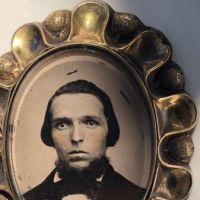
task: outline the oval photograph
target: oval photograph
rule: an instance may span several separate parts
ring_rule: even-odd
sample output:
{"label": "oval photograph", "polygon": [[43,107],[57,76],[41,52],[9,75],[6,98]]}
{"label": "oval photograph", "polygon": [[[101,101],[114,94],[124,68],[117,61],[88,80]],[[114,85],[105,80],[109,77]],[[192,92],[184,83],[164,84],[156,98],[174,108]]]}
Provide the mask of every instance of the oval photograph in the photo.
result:
{"label": "oval photograph", "polygon": [[155,167],[156,127],[151,102],[145,87],[134,67],[117,54],[106,49],[89,46],[63,46],[48,52],[30,66],[23,75],[13,92],[12,101],[9,110],[7,128],[8,141],[6,145],[8,165],[12,186],[17,198],[28,200],[70,200],[74,199],[81,200],[140,200],[146,196],[151,186]]}

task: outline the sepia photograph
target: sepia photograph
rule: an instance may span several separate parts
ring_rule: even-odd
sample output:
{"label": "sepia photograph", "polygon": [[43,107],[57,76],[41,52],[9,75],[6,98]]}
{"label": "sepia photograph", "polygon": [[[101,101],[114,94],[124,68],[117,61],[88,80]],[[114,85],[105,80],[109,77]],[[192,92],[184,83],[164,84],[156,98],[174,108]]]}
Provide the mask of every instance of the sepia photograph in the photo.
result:
{"label": "sepia photograph", "polygon": [[45,200],[77,199],[84,200],[114,200],[118,199],[137,200],[144,198],[151,181],[155,163],[155,138],[155,130],[150,102],[138,75],[120,56],[113,55],[105,50],[91,48],[87,46],[84,50],[80,47],[70,48],[58,48],[35,63],[27,70],[14,93],[14,99],[11,105],[8,122],[9,126],[9,142],[8,146],[10,171],[10,175],[18,196],[26,200]]}

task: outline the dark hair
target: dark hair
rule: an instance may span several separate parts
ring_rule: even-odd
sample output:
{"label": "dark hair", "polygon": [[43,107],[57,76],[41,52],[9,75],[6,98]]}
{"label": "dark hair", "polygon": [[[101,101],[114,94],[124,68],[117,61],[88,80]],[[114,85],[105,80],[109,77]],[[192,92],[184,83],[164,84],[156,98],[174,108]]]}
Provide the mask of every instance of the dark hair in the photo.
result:
{"label": "dark hair", "polygon": [[50,109],[53,101],[56,97],[60,95],[69,93],[70,94],[84,93],[91,94],[95,96],[100,100],[104,107],[104,114],[107,121],[108,126],[107,145],[108,146],[114,146],[117,141],[119,138],[119,134],[120,132],[119,127],[113,108],[111,101],[107,94],[99,88],[94,84],[85,80],[79,80],[68,83],[57,90],[53,96],[51,98],[48,104],[46,112],[44,121],[41,132],[41,138],[44,143],[48,146],[54,146],[54,144],[51,133],[51,113]]}

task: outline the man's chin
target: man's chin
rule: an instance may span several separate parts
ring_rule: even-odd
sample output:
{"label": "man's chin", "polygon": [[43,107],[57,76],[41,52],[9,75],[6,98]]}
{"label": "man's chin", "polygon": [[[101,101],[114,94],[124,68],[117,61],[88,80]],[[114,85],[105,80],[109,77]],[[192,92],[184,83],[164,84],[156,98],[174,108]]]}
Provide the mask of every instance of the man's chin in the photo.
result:
{"label": "man's chin", "polygon": [[90,162],[86,160],[78,160],[76,161],[70,161],[68,162],[68,166],[73,169],[80,171],[82,171],[88,168],[90,164]]}

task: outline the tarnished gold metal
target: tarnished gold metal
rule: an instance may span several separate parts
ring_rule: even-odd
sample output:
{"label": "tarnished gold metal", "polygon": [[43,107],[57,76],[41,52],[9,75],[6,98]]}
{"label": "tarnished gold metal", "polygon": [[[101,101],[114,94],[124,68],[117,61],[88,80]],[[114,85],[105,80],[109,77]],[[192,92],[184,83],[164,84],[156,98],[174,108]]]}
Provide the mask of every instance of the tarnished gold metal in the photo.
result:
{"label": "tarnished gold metal", "polygon": [[65,44],[90,44],[98,46],[103,46],[122,55],[130,61],[133,59],[137,63],[136,70],[141,76],[147,88],[155,110],[158,136],[157,157],[157,166],[155,175],[150,194],[145,198],[153,200],[180,200],[188,197],[192,183],[191,171],[188,165],[193,153],[194,148],[191,136],[196,125],[197,114],[195,106],[191,98],[184,90],[184,76],[182,70],[176,63],[171,60],[172,50],[170,43],[161,32],[153,28],[145,26],[137,17],[131,14],[121,13],[115,11],[103,2],[93,1],[88,1],[78,5],[73,11],[64,10],[56,11],[51,14],[41,23],[33,23],[27,24],[18,29],[14,35],[12,41],[12,47],[11,52],[5,54],[0,57],[0,199],[10,199],[14,197],[7,177],[5,152],[4,145],[6,138],[6,134],[3,126],[11,90],[15,86],[25,70],[46,51]]}

